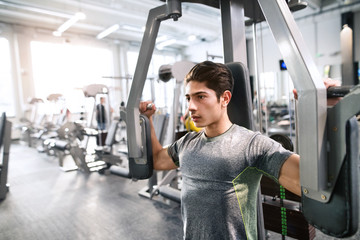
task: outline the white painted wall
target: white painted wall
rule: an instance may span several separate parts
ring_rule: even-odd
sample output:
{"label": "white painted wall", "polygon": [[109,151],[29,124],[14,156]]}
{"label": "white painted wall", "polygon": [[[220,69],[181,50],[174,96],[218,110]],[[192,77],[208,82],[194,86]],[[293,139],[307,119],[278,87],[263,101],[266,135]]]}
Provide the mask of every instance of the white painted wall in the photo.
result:
{"label": "white painted wall", "polygon": [[[302,35],[307,45],[308,50],[313,58],[319,70],[322,76],[324,66],[329,64],[332,65],[340,65],[341,61],[340,48],[341,11],[334,11],[309,18],[298,20],[297,24]],[[279,72],[279,60],[282,59],[279,49],[266,23],[262,23],[257,25],[258,67],[260,72]],[[197,44],[187,49],[185,53],[190,61],[198,62],[206,60],[206,52],[216,55],[221,55],[223,54],[221,37],[218,40],[210,43]],[[252,35],[252,30],[248,27],[247,32],[248,60],[250,75],[254,75],[254,53]],[[356,12],[354,21],[356,26],[355,33],[356,33],[354,45],[356,43],[355,61],[360,61],[360,23],[360,12]],[[216,61],[222,61],[218,59]]]}

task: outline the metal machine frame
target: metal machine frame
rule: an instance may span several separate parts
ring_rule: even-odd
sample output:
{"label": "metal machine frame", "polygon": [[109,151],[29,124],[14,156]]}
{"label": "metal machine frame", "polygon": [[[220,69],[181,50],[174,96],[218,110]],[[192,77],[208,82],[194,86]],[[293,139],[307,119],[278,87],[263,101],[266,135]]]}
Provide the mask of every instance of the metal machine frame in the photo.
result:
{"label": "metal machine frame", "polygon": [[[221,12],[223,31],[223,46],[225,63],[237,61],[247,65],[246,51],[245,26],[244,15],[250,18],[256,23],[266,19],[278,45],[298,94],[297,128],[300,133],[298,137],[298,151],[301,156],[300,170],[302,193],[307,197],[319,202],[327,203],[330,199],[346,153],[345,148],[345,129],[346,121],[352,116],[360,112],[360,106],[350,103],[355,102],[360,102],[360,88],[357,87],[333,108],[327,108],[327,99],[325,86],[292,15],[290,8],[297,9],[302,8],[307,4],[297,1],[291,1],[277,0],[217,0],[208,1],[202,0],[184,1],[178,0],[167,0],[166,4],[150,10],[135,72],[126,110],[125,116],[127,127],[129,162],[133,161],[133,171],[137,171],[137,165],[150,165],[143,147],[149,148],[149,144],[142,141],[139,113],[138,108],[147,73],[161,21],[172,18],[176,21],[181,15],[181,2],[188,2],[199,3],[214,7],[220,8]],[[298,2],[298,5],[290,6],[290,2]],[[145,178],[150,176],[145,171]],[[337,145],[342,145],[338,150]]]}

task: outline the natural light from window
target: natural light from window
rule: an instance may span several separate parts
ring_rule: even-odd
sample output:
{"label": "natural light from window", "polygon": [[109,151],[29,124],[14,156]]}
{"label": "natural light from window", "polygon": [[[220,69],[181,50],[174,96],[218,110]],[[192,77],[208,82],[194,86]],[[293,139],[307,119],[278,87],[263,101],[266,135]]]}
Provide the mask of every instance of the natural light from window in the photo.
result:
{"label": "natural light from window", "polygon": [[[108,86],[111,80],[107,78],[102,78],[105,76],[113,76],[113,61],[111,51],[107,49],[82,46],[76,46],[68,44],[57,44],[33,41],[31,45],[33,72],[36,97],[45,99],[49,94],[58,93],[63,94],[67,103],[72,105],[77,104],[82,104],[82,96],[80,93],[84,86],[91,84],[103,84]],[[74,109],[80,106],[73,106]]]}
{"label": "natural light from window", "polygon": [[0,37],[0,73],[0,114],[4,111],[9,118],[15,116],[15,104],[13,92],[13,86],[11,70],[11,61],[9,43],[7,39]]}

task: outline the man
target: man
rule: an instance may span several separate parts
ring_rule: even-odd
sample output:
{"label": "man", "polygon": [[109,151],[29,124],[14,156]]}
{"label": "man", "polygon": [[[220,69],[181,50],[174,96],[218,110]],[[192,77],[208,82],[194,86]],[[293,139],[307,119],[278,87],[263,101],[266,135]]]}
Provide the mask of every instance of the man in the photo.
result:
{"label": "man", "polygon": [[105,130],[106,128],[106,118],[105,105],[104,107],[105,101],[105,97],[100,97],[100,102],[96,107],[96,118],[98,126],[98,130]]}
{"label": "man", "polygon": [[[223,64],[206,61],[194,66],[185,78],[188,109],[195,126],[203,128],[200,133],[190,132],[167,148],[163,148],[157,139],[153,126],[151,134],[153,150],[154,168],[158,170],[168,170],[180,167],[182,174],[183,184],[181,196],[184,227],[184,239],[257,239],[256,199],[260,180],[263,174],[269,176],[295,194],[301,195],[299,171],[299,155],[293,153],[286,150],[278,143],[267,137],[231,123],[227,113],[227,107],[231,99],[233,86],[233,78],[229,69]],[[141,113],[147,115],[152,123],[152,116],[157,108],[147,109],[148,102],[141,102],[139,108]]]}

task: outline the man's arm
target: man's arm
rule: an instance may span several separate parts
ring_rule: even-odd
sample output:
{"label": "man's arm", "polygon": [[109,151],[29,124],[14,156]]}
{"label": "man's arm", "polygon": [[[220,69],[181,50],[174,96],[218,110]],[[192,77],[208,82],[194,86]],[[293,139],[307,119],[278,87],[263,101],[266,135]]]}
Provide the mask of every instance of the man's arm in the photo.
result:
{"label": "man's arm", "polygon": [[300,156],[296,154],[292,154],[285,162],[282,166],[280,170],[279,183],[283,186],[288,190],[299,196],[301,196],[300,174],[299,164],[300,160]]}
{"label": "man's arm", "polygon": [[156,109],[155,105],[152,105],[150,110],[147,106],[152,102],[146,101],[145,102],[141,102],[139,108],[140,112],[148,117],[150,122],[151,128],[151,140],[152,144],[153,160],[153,165],[155,170],[169,170],[178,168],[175,164],[172,159],[169,155],[166,148],[163,148],[156,136],[155,129],[153,123],[152,115],[155,113]]}

